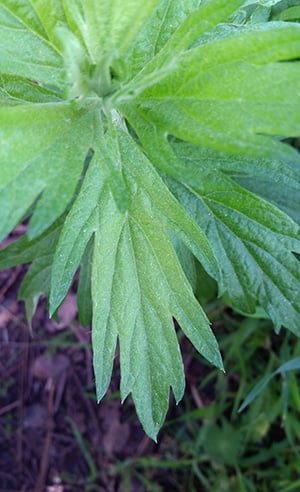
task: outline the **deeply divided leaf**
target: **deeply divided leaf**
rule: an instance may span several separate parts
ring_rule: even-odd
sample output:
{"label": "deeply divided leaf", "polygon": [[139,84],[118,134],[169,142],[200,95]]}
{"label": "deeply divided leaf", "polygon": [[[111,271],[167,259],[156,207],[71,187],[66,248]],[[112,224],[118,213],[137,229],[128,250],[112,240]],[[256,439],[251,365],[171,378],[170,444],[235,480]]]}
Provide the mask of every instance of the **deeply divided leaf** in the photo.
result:
{"label": "deeply divided leaf", "polygon": [[3,0],[0,6],[0,174],[1,240],[7,237],[18,223],[29,218],[27,234],[0,252],[0,268],[30,262],[20,292],[31,320],[41,294],[48,296],[50,314],[55,315],[68,293],[75,275],[79,275],[77,294],[80,323],[86,326],[91,321],[97,396],[100,401],[109,386],[116,349],[120,357],[122,401],[131,395],[145,431],[155,440],[167,412],[170,389],[178,403],[184,391],[184,371],[174,321],[207,361],[223,369],[219,348],[206,315],[193,294],[199,262],[204,273],[218,283],[219,293],[233,307],[250,315],[261,305],[278,330],[283,325],[299,336],[300,316],[299,290],[300,284],[299,254],[300,160],[298,151],[289,144],[300,135],[300,95],[299,91],[300,25],[268,19],[285,18],[281,12],[244,7],[243,0],[151,0],[142,5],[140,1],[26,0]]}

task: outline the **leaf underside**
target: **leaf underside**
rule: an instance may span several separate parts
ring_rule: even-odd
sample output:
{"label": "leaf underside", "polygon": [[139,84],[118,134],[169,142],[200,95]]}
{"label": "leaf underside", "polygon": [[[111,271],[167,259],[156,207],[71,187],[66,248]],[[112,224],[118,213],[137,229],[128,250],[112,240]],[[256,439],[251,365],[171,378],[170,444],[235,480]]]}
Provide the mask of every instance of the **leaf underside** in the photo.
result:
{"label": "leaf underside", "polygon": [[285,139],[300,136],[300,95],[299,91],[300,25],[284,22],[267,22],[248,16],[241,0],[175,0],[152,0],[141,6],[137,0],[109,2],[85,1],[3,0],[0,6],[0,200],[2,215],[0,238],[4,239],[22,219],[29,218],[28,234],[0,252],[0,268],[31,262],[19,294],[31,320],[41,293],[48,297],[50,314],[55,314],[68,293],[75,274],[79,269],[78,304],[80,321],[87,326],[92,319],[92,336],[97,394],[99,401],[108,390],[116,347],[120,355],[122,401],[131,393],[144,430],[155,440],[167,412],[170,387],[178,403],[184,391],[184,372],[173,319],[206,360],[222,369],[221,353],[206,316],[194,295],[186,259],[197,259],[233,307],[250,315],[261,305],[279,330],[282,325],[300,336],[299,263],[300,157]]}

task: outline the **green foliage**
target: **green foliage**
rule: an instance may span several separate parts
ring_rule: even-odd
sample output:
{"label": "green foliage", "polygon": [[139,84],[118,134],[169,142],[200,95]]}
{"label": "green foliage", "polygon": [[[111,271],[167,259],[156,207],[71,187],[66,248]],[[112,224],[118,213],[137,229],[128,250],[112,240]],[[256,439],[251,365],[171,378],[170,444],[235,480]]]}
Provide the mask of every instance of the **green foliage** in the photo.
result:
{"label": "green foliage", "polygon": [[[178,402],[184,392],[184,374],[172,317],[203,356],[219,368],[223,367],[218,345],[189,281],[197,271],[186,264],[198,262],[233,307],[251,315],[261,306],[279,330],[282,325],[300,335],[299,263],[294,253],[300,253],[299,229],[296,213],[300,187],[300,155],[284,139],[300,136],[300,95],[296,88],[299,83],[300,25],[269,19],[296,15],[292,5],[271,6],[237,0],[148,1],[144,7],[136,0],[121,2],[79,1],[3,0],[0,7],[0,202],[2,213],[0,236],[3,240],[23,218],[30,218],[27,235],[0,253],[0,267],[32,262],[20,292],[31,319],[41,292],[48,296],[50,313],[54,315],[67,294],[76,270],[80,269],[78,303],[80,320],[87,326],[91,317],[97,395],[100,400],[108,388],[117,342],[120,350],[122,401],[131,393],[145,431],[155,439],[165,417],[171,387]],[[278,188],[275,198],[267,195],[265,181]]]}
{"label": "green foliage", "polygon": [[298,357],[291,360],[281,365],[277,370],[272,373],[267,375],[256,384],[247,397],[241,406],[239,411],[243,411],[257,396],[261,394],[264,389],[268,384],[273,377],[279,374],[284,374],[288,372],[293,370],[300,369],[300,358]]}

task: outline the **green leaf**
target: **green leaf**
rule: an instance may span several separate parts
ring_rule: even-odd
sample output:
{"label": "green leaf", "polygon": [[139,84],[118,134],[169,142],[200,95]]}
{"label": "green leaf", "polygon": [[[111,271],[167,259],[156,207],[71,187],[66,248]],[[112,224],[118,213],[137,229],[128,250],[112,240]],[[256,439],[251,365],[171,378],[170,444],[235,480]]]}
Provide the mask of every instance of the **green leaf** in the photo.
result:
{"label": "green leaf", "polygon": [[[299,4],[298,0],[280,0],[273,6],[272,7],[272,18],[274,19],[287,20],[297,20],[297,10],[295,13],[294,9],[298,9],[299,8]],[[289,11],[292,8],[291,13],[291,18]],[[286,14],[287,11],[287,16]]]}
{"label": "green leaf", "polygon": [[39,103],[59,102],[61,99],[61,93],[50,90],[39,83],[32,81],[23,79],[25,78],[9,75],[0,75],[0,102],[1,106],[6,106],[10,105],[23,104],[24,102]]}
{"label": "green leaf", "polygon": [[129,84],[120,90],[116,97],[117,104],[134,98],[141,92],[159,82],[175,70],[180,60],[180,55],[199,37],[224,20],[241,5],[242,0],[233,0],[229,3],[222,0],[212,0],[202,3],[195,1],[186,2],[183,9],[182,2],[173,9],[170,1],[162,1],[158,10],[154,13],[154,17],[146,23],[137,40],[138,44],[137,50],[131,54],[130,64],[133,68],[133,73],[129,71],[131,78],[140,69],[141,69]]}
{"label": "green leaf", "polygon": [[[194,163],[199,162],[206,162],[209,168],[218,170],[238,181],[248,179],[259,179],[272,181],[272,185],[279,184],[289,187],[295,191],[297,196],[300,190],[300,154],[296,151],[293,152],[294,159],[289,161],[274,160],[268,159],[256,159],[239,155],[232,155],[227,153],[221,152],[205,147],[182,142],[173,144],[173,148],[178,156],[184,158],[185,162],[189,162],[189,166],[185,167],[186,175],[189,171],[195,175]],[[182,174],[181,181],[186,180]]]}
{"label": "green leaf", "polygon": [[295,6],[287,9],[282,12],[277,16],[276,15],[276,19],[285,21],[300,20],[300,8],[299,6]]}
{"label": "green leaf", "polygon": [[63,301],[71,284],[74,275],[80,264],[82,256],[92,235],[96,230],[96,212],[101,191],[104,186],[104,182],[97,161],[93,160],[88,169],[79,194],[72,207],[66,219],[58,244],[55,254],[52,272],[52,285],[50,299],[50,314],[52,315]]}
{"label": "green leaf", "polygon": [[109,118],[108,127],[109,130],[104,137],[103,132],[97,133],[98,142],[94,141],[94,147],[98,153],[99,164],[106,177],[106,181],[110,189],[116,203],[121,212],[125,212],[130,203],[130,195],[127,188],[124,177],[123,161],[122,152],[120,148],[118,135],[117,126],[121,126],[126,131],[126,127],[116,111],[113,111]]}
{"label": "green leaf", "polygon": [[194,11],[198,8],[201,2],[200,0],[181,0],[176,2],[168,0],[161,0],[154,12],[150,15],[136,38],[129,57],[130,79],[138,72],[160,51],[183,21]]}
{"label": "green leaf", "polygon": [[231,0],[230,2],[226,2],[223,0],[209,0],[205,2],[199,2],[199,6],[196,11],[192,12],[181,24],[170,39],[166,47],[168,51],[173,50],[178,53],[188,48],[199,38],[208,31],[212,29],[218,24],[225,20],[243,4],[243,0]]}
{"label": "green leaf", "polygon": [[1,2],[3,13],[7,11],[7,18],[11,19],[12,18],[24,25],[25,28],[43,38],[46,34],[36,12],[32,4],[33,2],[30,0],[4,0]]}
{"label": "green leaf", "polygon": [[[0,201],[1,212],[0,241],[24,218],[29,219],[28,235],[0,252],[0,267],[31,262],[20,292],[31,319],[41,292],[49,297],[50,313],[54,315],[65,298],[78,269],[80,274],[77,295],[80,321],[87,326],[91,318],[97,397],[101,399],[109,385],[116,348],[120,351],[122,401],[131,393],[144,430],[155,440],[167,412],[170,388],[179,402],[184,390],[183,365],[173,323],[174,319],[199,352],[216,367],[223,368],[219,349],[206,317],[192,290],[199,290],[196,275],[199,268],[203,279],[210,279],[211,287],[200,292],[203,302],[211,296],[218,282],[220,295],[226,295],[233,306],[250,315],[261,305],[279,328],[282,323],[299,336],[300,317],[299,288],[299,226],[279,208],[298,218],[300,178],[299,154],[283,139],[300,135],[300,101],[298,92],[300,43],[298,24],[265,21],[276,9],[261,9],[257,4],[245,6],[244,0],[151,0],[142,5],[137,1],[3,0],[0,7]],[[282,11],[292,6],[277,2]],[[269,192],[266,183],[275,183]]]}
{"label": "green leaf", "polygon": [[77,295],[77,300],[79,319],[81,325],[85,327],[88,326],[91,321],[92,317],[92,306],[91,283],[91,270],[92,264],[93,242],[93,236],[87,246],[82,258],[80,268],[80,275],[78,284]]}
{"label": "green leaf", "polygon": [[[124,305],[122,297],[115,296],[115,286],[114,282],[117,278],[115,261],[123,223],[123,214],[120,213],[109,191],[106,186],[103,190],[99,199],[99,205],[95,210],[94,216],[95,226],[95,238],[92,271],[93,327],[92,336],[92,341],[94,349],[94,368],[96,379],[96,388],[98,401],[102,398],[106,391],[110,381],[114,356],[116,347],[118,332],[121,327],[115,322],[114,318],[115,314],[113,308],[113,304],[114,300],[119,303],[119,307],[123,312],[127,307],[130,313],[130,306]],[[126,320],[122,320],[122,325],[126,328]]]}
{"label": "green leaf", "polygon": [[62,74],[61,57],[53,45],[48,42],[46,35],[38,18],[29,1],[25,0],[21,6],[20,2],[8,0],[3,0],[0,6],[0,73],[24,77],[36,81],[54,86],[60,85],[62,81]]}
{"label": "green leaf", "polygon": [[[219,283],[219,295],[227,293],[233,306],[246,313],[254,313],[257,302],[263,307],[273,321],[278,330],[282,324],[299,336],[300,306],[298,297],[300,274],[298,261],[292,253],[300,251],[299,227],[288,217],[273,206],[242,188],[214,168],[210,169],[205,161],[198,160],[197,171],[201,176],[202,186],[193,188],[176,184],[171,185],[174,192],[206,233],[221,267],[222,274]],[[193,157],[180,148],[181,158],[185,160],[187,166],[193,164]]]}
{"label": "green leaf", "polygon": [[160,219],[167,229],[172,229],[175,233],[200,261],[209,274],[218,279],[218,267],[210,245],[204,233],[190,217],[186,211],[174,198],[162,181],[152,165],[138,149],[129,139],[124,139],[122,133],[124,163],[127,172],[132,182],[133,196],[135,199],[136,193],[136,187],[139,186],[141,190],[145,189],[144,199],[147,206],[151,211],[152,215]]}
{"label": "green leaf", "polygon": [[[280,26],[262,32],[245,32],[217,41],[201,45],[182,54],[180,64],[161,80],[143,91],[136,99],[135,104],[142,117],[169,134],[182,139],[232,153],[283,158],[293,158],[290,149],[274,139],[266,136],[297,136],[300,132],[300,100],[294,90],[299,77],[299,64],[295,62],[276,63],[274,62],[300,57],[300,26]],[[120,103],[126,115],[126,103]]]}
{"label": "green leaf", "polygon": [[87,28],[86,39],[92,59],[95,61],[99,60],[103,55],[107,55],[116,50],[120,53],[127,51],[131,43],[149,15],[157,6],[159,0],[149,0],[141,7],[139,0],[127,0],[125,4],[122,0],[112,2],[108,0],[104,0],[100,2],[96,0],[86,0],[83,4],[83,13],[86,23]]}
{"label": "green leaf", "polygon": [[[46,2],[43,0],[31,0],[31,3],[38,17],[49,40],[53,45],[57,46],[56,26],[58,22],[66,21],[63,6],[61,0],[51,0],[51,2]],[[59,44],[57,47],[59,48]]]}
{"label": "green leaf", "polygon": [[184,388],[182,366],[172,321],[172,317],[176,318],[182,329],[204,356],[218,367],[223,367],[217,345],[204,313],[194,297],[192,290],[183,272],[169,237],[167,228],[172,228],[204,260],[205,266],[217,276],[215,261],[206,238],[171,195],[149,162],[129,136],[122,130],[116,129],[117,147],[124,178],[132,198],[125,211],[119,209],[110,190],[110,178],[103,167],[96,152],[87,172],[79,194],[66,219],[56,250],[52,273],[52,285],[50,299],[50,312],[55,312],[67,293],[74,274],[79,266],[88,241],[94,235],[94,249],[92,265],[93,332],[94,362],[98,400],[105,394],[110,380],[116,343],[119,337],[122,375],[121,388],[122,400],[131,392],[140,419],[148,434],[155,437],[166,415],[170,386],[179,401]]}
{"label": "green leaf", "polygon": [[284,184],[278,180],[274,181],[270,175],[264,179],[256,178],[250,178],[238,177],[237,180],[241,185],[271,203],[272,203],[288,215],[296,222],[300,225],[300,198],[299,193],[295,192],[295,188],[288,184]]}
{"label": "green leaf", "polygon": [[[193,180],[192,184],[196,185],[199,176],[199,183],[201,180],[201,176],[197,171],[196,162],[205,162],[208,167],[212,169],[220,170],[232,178],[243,187],[270,202],[282,210],[300,224],[300,154],[294,151],[294,159],[289,161],[285,161],[265,159],[255,159],[243,156],[237,156],[215,151],[215,150],[186,143],[180,143],[180,145],[176,144],[173,147],[188,165],[181,168],[177,165],[178,170],[177,174],[165,168],[162,169],[176,179],[187,183],[191,183],[190,175]],[[177,157],[174,151],[175,158]]]}
{"label": "green leaf", "polygon": [[[168,405],[170,387],[172,387],[177,402],[181,399],[184,388],[183,368],[171,314],[171,290],[165,275],[165,265],[160,264],[161,259],[157,258],[158,251],[152,237],[147,234],[142,225],[132,220],[123,231],[116,260],[118,275],[115,281],[122,280],[124,301],[122,311],[113,301],[112,310],[116,318],[117,326],[124,326],[119,331],[122,378],[121,389],[121,394],[123,401],[131,391],[138,414],[148,434],[155,439],[156,435],[164,420]],[[165,242],[168,238],[159,236],[164,242],[163,254],[172,252]],[[146,250],[146,257],[142,256]],[[123,289],[126,282],[127,289]],[[164,299],[164,305],[160,302]],[[158,236],[159,227],[156,232]]]}
{"label": "green leaf", "polygon": [[[121,394],[123,400],[131,391],[139,417],[147,433],[154,438],[164,419],[167,408],[169,388],[171,386],[177,399],[181,398],[183,387],[182,363],[180,359],[171,314],[176,317],[184,331],[204,354],[219,365],[220,361],[216,351],[217,347],[209,329],[207,321],[200,307],[195,300],[172,249],[167,236],[162,227],[150,216],[142,202],[136,199],[134,209],[129,211],[127,219],[118,212],[113,201],[107,196],[101,202],[101,210],[106,209],[110,218],[110,222],[99,216],[99,230],[96,234],[92,281],[92,290],[94,302],[93,332],[94,358],[98,399],[106,392],[112,368],[112,355],[115,349],[117,336],[119,336],[122,375]],[[114,238],[114,245],[108,239],[108,229]],[[180,282],[180,290],[176,287]]]}
{"label": "green leaf", "polygon": [[1,184],[0,205],[3,211],[2,222],[0,228],[0,234],[2,238],[20,221],[31,205],[39,198],[29,228],[30,236],[34,237],[41,233],[61,215],[72,198],[83,167],[83,163],[88,151],[92,137],[94,116],[92,112],[88,114],[83,110],[79,111],[72,105],[64,103],[54,104],[48,103],[4,108],[0,108],[0,133],[2,144]]}
{"label": "green leaf", "polygon": [[197,276],[198,278],[197,265],[196,260],[194,256],[184,243],[178,239],[178,238],[171,230],[169,233],[173,248],[175,250],[183,270],[185,275],[187,278],[194,292],[196,292],[197,284]]}

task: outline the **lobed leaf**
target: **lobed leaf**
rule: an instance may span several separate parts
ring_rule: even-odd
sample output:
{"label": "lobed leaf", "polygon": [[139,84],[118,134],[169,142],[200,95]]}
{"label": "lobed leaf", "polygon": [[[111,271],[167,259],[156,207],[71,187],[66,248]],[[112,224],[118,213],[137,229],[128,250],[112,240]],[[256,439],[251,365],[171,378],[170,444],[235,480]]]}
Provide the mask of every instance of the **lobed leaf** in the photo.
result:
{"label": "lobed leaf", "polygon": [[[222,366],[217,344],[211,331],[206,317],[196,300],[180,265],[166,229],[175,225],[176,233],[187,228],[182,219],[183,211],[134,142],[123,131],[116,129],[120,162],[124,178],[132,199],[125,210],[121,211],[118,207],[111,191],[109,175],[100,171],[100,156],[96,153],[88,169],[78,196],[66,219],[55,254],[52,272],[52,285],[50,299],[50,312],[54,313],[67,294],[74,274],[79,266],[87,244],[94,235],[92,271],[93,329],[94,362],[98,400],[105,394],[110,380],[114,353],[119,337],[122,377],[121,388],[122,400],[131,392],[139,416],[148,434],[155,438],[166,414],[170,388],[171,386],[178,401],[181,397],[184,385],[181,360],[172,321],[172,316],[176,318],[184,331],[202,354],[218,367]],[[203,250],[198,247],[208,269],[214,272],[215,262],[209,245],[199,229],[185,216],[191,235],[203,243]]]}
{"label": "lobed leaf", "polygon": [[[234,307],[246,313],[254,313],[257,302],[263,307],[273,321],[278,330],[282,324],[299,336],[299,324],[300,306],[298,298],[298,289],[300,277],[299,262],[292,253],[300,250],[300,229],[294,222],[276,208],[248,192],[220,173],[207,167],[207,163],[199,161],[197,167],[202,179],[202,188],[173,184],[172,189],[206,233],[221,267],[220,295],[226,292]],[[190,159],[188,151],[185,155],[181,148],[181,158]],[[212,181],[212,171],[215,177]]]}
{"label": "lobed leaf", "polygon": [[41,292],[49,297],[51,315],[55,313],[67,294],[77,269],[80,273],[77,295],[80,321],[86,326],[91,320],[97,395],[100,400],[109,386],[115,351],[119,344],[122,400],[131,394],[145,430],[154,440],[167,412],[170,388],[179,402],[184,390],[183,366],[173,322],[174,318],[201,354],[218,367],[223,368],[218,346],[202,307],[196,301],[190,282],[197,287],[195,256],[201,264],[202,274],[217,280],[220,295],[225,293],[234,307],[251,315],[260,304],[280,329],[281,324],[300,335],[299,262],[295,253],[300,253],[299,226],[279,208],[299,220],[300,157],[283,138],[300,135],[300,101],[298,92],[300,43],[299,26],[280,22],[264,22],[276,11],[253,4],[244,9],[244,0],[204,0],[151,0],[142,6],[135,0],[107,2],[83,1],[4,0],[0,7],[0,203],[2,214],[0,237],[4,238],[25,216],[30,219],[27,236],[0,252],[0,268],[31,261],[20,292],[31,319]]}
{"label": "lobed leaf", "polygon": [[[204,44],[181,55],[182,63],[161,81],[146,89],[136,98],[135,105],[143,118],[169,134],[184,140],[240,155],[245,153],[285,159],[293,156],[289,148],[276,141],[265,136],[297,136],[300,131],[300,102],[294,89],[299,77],[299,67],[297,62],[273,63],[277,60],[281,61],[299,56],[300,52],[300,27],[288,25],[263,32],[247,32],[214,42]],[[126,115],[127,107],[124,103],[122,107]],[[277,45],[277,50],[273,46],[274,40]],[[286,44],[281,45],[283,37]]]}

